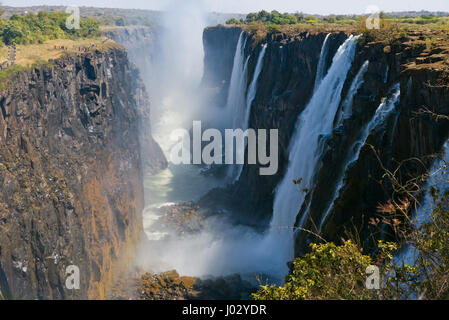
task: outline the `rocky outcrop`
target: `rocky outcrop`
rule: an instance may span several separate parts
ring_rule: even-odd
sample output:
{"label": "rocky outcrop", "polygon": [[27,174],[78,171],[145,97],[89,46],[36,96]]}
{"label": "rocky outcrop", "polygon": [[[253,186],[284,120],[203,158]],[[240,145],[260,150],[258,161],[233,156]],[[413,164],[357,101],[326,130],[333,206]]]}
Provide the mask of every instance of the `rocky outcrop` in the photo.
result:
{"label": "rocky outcrop", "polygon": [[121,280],[113,289],[110,298],[116,300],[220,300],[249,300],[250,294],[256,292],[257,288],[247,281],[242,279],[240,275],[236,274],[222,277],[202,279],[184,276],[180,276],[174,269],[160,274],[146,273],[137,273],[129,278]]}
{"label": "rocky outcrop", "polygon": [[[142,157],[140,151],[143,143],[157,149],[150,135],[139,137],[140,120],[147,116],[148,102],[144,89],[135,77],[124,50],[117,48],[76,55],[67,55],[44,66],[21,72],[9,80],[0,94],[0,236],[0,291],[6,298],[29,299],[71,299],[104,298],[113,278],[131,261],[134,249],[143,236],[141,213],[144,205],[143,186],[143,166],[157,167],[157,163],[165,162],[160,152]],[[80,268],[80,289],[73,291],[66,289],[66,268],[71,264]]]}

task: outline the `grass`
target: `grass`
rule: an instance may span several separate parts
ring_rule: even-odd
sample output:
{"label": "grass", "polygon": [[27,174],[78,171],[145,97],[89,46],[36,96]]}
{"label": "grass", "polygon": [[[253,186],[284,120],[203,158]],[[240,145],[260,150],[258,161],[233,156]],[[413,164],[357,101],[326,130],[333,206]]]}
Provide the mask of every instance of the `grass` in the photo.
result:
{"label": "grass", "polygon": [[[92,43],[95,44],[94,49],[104,51],[114,48],[124,48],[112,40],[104,37],[74,40],[66,39],[48,40],[41,44],[20,45],[16,46],[16,61],[14,65],[4,70],[0,71],[0,91],[4,90],[11,77],[25,70],[27,70],[33,67],[45,65],[52,67],[51,61],[60,58],[66,54],[79,54],[78,47],[89,47]],[[0,48],[0,62],[6,61],[8,58],[8,48],[4,46]],[[67,50],[60,49],[61,45],[67,48]]]}
{"label": "grass", "polygon": [[[75,40],[66,39],[48,40],[41,44],[21,45],[17,45],[16,57],[16,61],[14,66],[18,67],[29,68],[38,65],[47,64],[50,60],[54,60],[60,58],[65,54],[78,53],[77,48],[81,46],[84,47],[89,47],[93,42],[96,50],[107,50],[113,48],[123,48],[113,41],[104,37],[100,37],[98,38]],[[8,54],[8,49],[7,46],[0,48],[0,61],[2,62],[7,60]],[[58,49],[62,46],[67,47],[67,50]],[[8,71],[8,69],[0,72],[0,74]]]}

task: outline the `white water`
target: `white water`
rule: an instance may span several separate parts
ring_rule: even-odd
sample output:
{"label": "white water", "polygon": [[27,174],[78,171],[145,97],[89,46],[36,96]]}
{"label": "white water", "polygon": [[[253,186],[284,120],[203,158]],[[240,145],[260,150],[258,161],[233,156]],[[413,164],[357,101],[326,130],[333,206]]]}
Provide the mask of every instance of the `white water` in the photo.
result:
{"label": "white water", "polygon": [[343,120],[348,119],[352,114],[352,110],[353,102],[354,98],[358,91],[364,83],[364,76],[367,70],[369,65],[369,61],[366,61],[362,66],[358,73],[354,79],[348,92],[347,96],[342,104],[342,109],[338,116],[339,117],[336,126],[337,128],[341,124]]}
{"label": "white water", "polygon": [[314,90],[317,90],[323,78],[325,77],[326,73],[325,66],[326,68],[326,62],[328,57],[329,51],[329,47],[328,43],[331,35],[329,32],[325,38],[324,42],[323,43],[320,55],[319,62],[317,68],[316,78],[315,81]]}
{"label": "white water", "polygon": [[[249,87],[246,99],[246,107],[242,130],[244,131],[249,128],[249,121],[252,103],[254,101],[257,91],[257,86],[259,77],[262,70],[263,65],[263,61],[267,46],[268,45],[264,44],[258,58],[256,66],[254,73],[253,78]],[[236,171],[236,174],[232,173],[233,178],[233,182],[236,182],[240,177],[243,169],[243,165],[237,164],[232,166],[233,171]],[[243,150],[239,149],[236,149],[237,155],[244,154],[247,144],[246,139]],[[237,170],[235,169],[237,166]]]}
{"label": "white water", "polygon": [[[234,58],[234,62],[233,67],[226,106],[225,110],[228,120],[224,129],[232,129],[243,128],[245,123],[246,107],[246,96],[247,74],[247,69],[250,56],[245,59],[245,55],[244,51],[246,46],[247,39],[243,31],[242,31],[239,37]],[[240,166],[236,164],[230,164],[227,170],[227,180],[231,183],[235,181]],[[240,150],[226,150],[226,152],[234,151],[241,152]]]}
{"label": "white water", "polygon": [[336,199],[339,197],[341,189],[344,185],[346,174],[349,168],[354,162],[358,160],[362,148],[365,144],[371,132],[380,125],[384,123],[387,118],[395,109],[395,107],[399,101],[400,95],[400,84],[395,85],[393,94],[391,98],[383,101],[379,106],[373,117],[363,130],[359,139],[353,143],[350,149],[350,153],[345,163],[343,172],[338,181],[337,187],[334,192],[332,200],[328,208],[324,214],[319,225],[319,232],[328,217],[332,209]]}
{"label": "white water", "polygon": [[[333,59],[331,67],[315,92],[309,103],[298,119],[295,132],[290,143],[289,164],[286,174],[276,189],[273,210],[273,216],[268,234],[264,240],[264,245],[272,254],[272,258],[281,274],[288,272],[286,262],[292,259],[294,250],[293,239],[294,232],[293,228],[300,208],[304,200],[305,194],[302,190],[311,187],[313,183],[313,178],[320,161],[319,144],[321,136],[330,134],[333,128],[333,122],[341,100],[341,92],[348,72],[351,67],[354,57],[357,37],[351,35],[338,50]],[[301,178],[302,182],[298,187],[293,181]]]}
{"label": "white water", "polygon": [[247,40],[243,31],[242,31],[239,37],[236,49],[230,83],[225,111],[229,119],[228,123],[232,126],[227,128],[241,128],[243,124],[245,111],[246,84],[247,82],[247,69],[249,57],[245,60],[244,52]]}

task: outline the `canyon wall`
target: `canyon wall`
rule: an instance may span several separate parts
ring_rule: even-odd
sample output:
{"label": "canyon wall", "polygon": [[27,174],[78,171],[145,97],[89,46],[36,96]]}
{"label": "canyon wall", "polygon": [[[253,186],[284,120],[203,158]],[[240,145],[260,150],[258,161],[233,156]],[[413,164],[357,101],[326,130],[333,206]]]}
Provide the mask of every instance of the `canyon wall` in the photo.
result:
{"label": "canyon wall", "polygon": [[143,79],[147,79],[151,74],[151,64],[155,50],[157,50],[155,47],[156,38],[159,32],[157,28],[153,28],[141,26],[129,26],[125,27],[115,27],[104,30],[103,35],[111,39],[125,47],[130,61],[139,67],[140,77]]}
{"label": "canyon wall", "polygon": [[[4,297],[18,299],[71,299],[104,298],[113,279],[132,262],[134,248],[144,237],[141,214],[144,205],[143,182],[143,170],[153,171],[164,165],[165,159],[147,129],[140,130],[149,113],[149,104],[145,89],[137,78],[137,71],[132,68],[123,49],[114,48],[75,55],[67,55],[42,66],[20,72],[4,83],[0,95],[0,210],[0,291]],[[80,289],[72,291],[66,288],[66,268],[71,264],[80,268]],[[151,150],[141,156],[141,149]]]}
{"label": "canyon wall", "polygon": [[[314,187],[306,191],[297,186],[299,192],[306,192],[306,200],[298,212],[297,227],[303,214],[309,214],[304,227],[320,234],[328,240],[338,241],[348,232],[359,233],[367,250],[372,244],[370,235],[375,234],[375,238],[385,237],[387,225],[383,226],[384,234],[380,234],[378,228],[370,224],[370,218],[382,217],[375,207],[391,198],[393,192],[390,181],[384,177],[385,169],[394,169],[403,161],[412,157],[425,157],[439,152],[449,133],[449,127],[446,120],[435,121],[431,116],[418,112],[425,107],[439,114],[448,115],[448,90],[446,86],[447,68],[445,60],[449,54],[444,47],[430,46],[425,42],[426,35],[410,33],[390,43],[378,41],[368,42],[362,37],[358,42],[354,61],[345,82],[342,94],[342,105],[356,76],[365,62],[370,61],[363,78],[364,82],[354,96],[352,116],[334,127],[332,134],[321,138],[322,147],[321,162],[314,179]],[[245,165],[240,180],[235,184],[227,188],[225,195],[220,195],[216,189],[203,199],[203,204],[210,204],[212,199],[222,199],[221,204],[239,212],[238,221],[263,228],[267,227],[272,215],[273,195],[288,166],[289,143],[298,118],[312,96],[319,57],[327,32],[305,32],[294,35],[274,34],[261,38],[249,33],[245,53],[249,57],[248,78],[249,82],[262,44],[267,43],[267,49],[258,83],[258,90],[252,105],[249,128],[279,129],[279,172],[273,176],[259,176],[259,165]],[[208,28],[204,34],[206,55],[216,56],[216,52],[222,51],[223,58],[216,61],[205,59],[205,73],[215,73],[216,78],[225,81],[231,77],[232,61],[229,57],[235,50],[239,30],[235,27],[216,26]],[[371,132],[356,161],[345,168],[345,161],[361,133],[373,117],[378,107],[391,93],[392,89],[398,82],[401,86],[400,103],[381,125]],[[400,171],[403,181],[418,176],[429,168],[432,158],[426,158],[420,166],[417,162],[407,162]],[[334,54],[347,37],[347,33],[331,31],[325,69],[329,68]],[[297,232],[296,255],[305,251],[309,242],[318,240],[303,232]],[[334,202],[333,196],[341,176],[346,176]],[[221,96],[226,96],[228,88],[215,81]],[[319,231],[319,225],[329,206],[328,217]]]}

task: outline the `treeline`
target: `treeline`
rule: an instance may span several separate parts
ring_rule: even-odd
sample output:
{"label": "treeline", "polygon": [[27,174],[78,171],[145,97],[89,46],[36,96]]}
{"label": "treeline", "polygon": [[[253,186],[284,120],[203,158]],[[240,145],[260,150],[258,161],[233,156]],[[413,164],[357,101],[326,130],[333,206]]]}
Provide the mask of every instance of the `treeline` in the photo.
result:
{"label": "treeline", "polygon": [[[351,15],[339,15],[317,16],[308,15],[301,13],[281,13],[275,10],[270,12],[263,10],[259,12],[248,14],[246,18],[238,20],[234,18],[227,20],[225,24],[251,24],[258,23],[266,25],[284,25],[307,24],[323,24],[327,23],[336,24],[352,24],[357,23],[363,20],[363,16]],[[447,24],[448,18],[444,16],[431,14],[411,15],[389,14],[382,12],[378,15],[383,19],[399,23],[418,24],[422,25],[429,24]]]}
{"label": "treeline", "polygon": [[324,22],[333,23],[350,19],[355,20],[361,20],[361,17],[353,16],[336,15],[323,17],[316,17],[311,15],[307,15],[302,13],[281,13],[275,10],[270,12],[263,10],[256,13],[249,13],[245,19],[238,20],[234,18],[227,20],[225,24],[247,24],[254,23],[273,24],[277,25],[294,24],[307,23],[312,24],[320,22],[318,21]]}
{"label": "treeline", "polygon": [[60,39],[70,39],[94,37],[100,35],[98,21],[92,18],[84,18],[80,19],[80,29],[70,29],[66,27],[66,22],[70,14],[63,12],[53,12],[49,13],[42,11],[36,14],[30,13],[22,16],[15,14],[11,16],[8,20],[0,19],[0,38],[3,43],[7,45],[14,44],[25,44],[42,43],[47,40]]}

